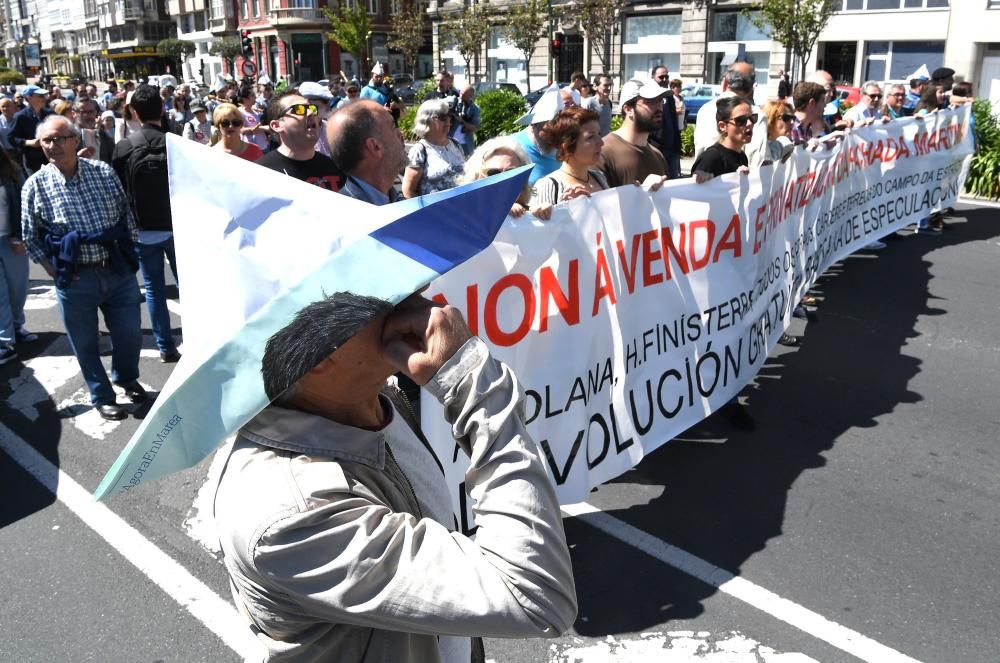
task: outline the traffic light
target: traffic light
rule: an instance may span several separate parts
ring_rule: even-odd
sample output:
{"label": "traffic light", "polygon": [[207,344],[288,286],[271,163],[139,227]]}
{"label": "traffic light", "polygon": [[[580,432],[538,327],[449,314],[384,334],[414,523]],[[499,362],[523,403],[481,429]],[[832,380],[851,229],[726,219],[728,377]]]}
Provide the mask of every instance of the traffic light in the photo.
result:
{"label": "traffic light", "polygon": [[555,56],[559,55],[563,38],[563,33],[557,32],[552,35],[550,42],[550,52]]}
{"label": "traffic light", "polygon": [[253,41],[248,30],[241,31],[241,47],[243,58],[251,58],[253,55]]}

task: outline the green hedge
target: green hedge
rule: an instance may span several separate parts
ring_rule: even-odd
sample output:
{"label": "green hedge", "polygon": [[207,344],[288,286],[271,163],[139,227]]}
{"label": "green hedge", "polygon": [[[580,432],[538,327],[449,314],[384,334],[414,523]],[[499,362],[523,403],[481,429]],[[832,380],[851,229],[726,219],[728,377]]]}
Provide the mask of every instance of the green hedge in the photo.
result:
{"label": "green hedge", "polygon": [[0,84],[5,85],[9,85],[26,84],[26,77],[20,72],[7,69],[9,70],[0,70]]}
{"label": "green hedge", "polygon": [[523,128],[515,124],[515,120],[523,115],[527,109],[525,100],[522,96],[506,90],[493,90],[479,95],[475,100],[481,110],[481,126],[476,135],[479,145],[493,137],[514,133]]}
{"label": "green hedge", "polygon": [[977,100],[973,105],[977,150],[971,161],[968,176],[965,183],[965,191],[973,195],[993,199],[1000,199],[1000,121],[994,113],[990,102],[986,100]]}
{"label": "green hedge", "polygon": [[415,117],[419,104],[414,104],[407,107],[406,111],[401,115],[398,121],[398,127],[407,141],[412,142],[416,141],[417,137],[413,133],[413,126]]}
{"label": "green hedge", "polygon": [[688,124],[681,132],[681,140],[680,151],[682,156],[687,157],[693,157],[695,149],[694,146],[694,124]]}

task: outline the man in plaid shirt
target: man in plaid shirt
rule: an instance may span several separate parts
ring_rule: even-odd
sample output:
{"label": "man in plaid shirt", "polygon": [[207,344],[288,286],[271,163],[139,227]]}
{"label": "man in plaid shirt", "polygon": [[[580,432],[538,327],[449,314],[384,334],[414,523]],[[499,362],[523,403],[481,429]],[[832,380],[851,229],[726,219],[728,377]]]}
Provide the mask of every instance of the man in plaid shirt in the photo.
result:
{"label": "man in plaid shirt", "polygon": [[[63,116],[51,115],[38,126],[37,139],[49,163],[29,178],[22,191],[22,225],[24,242],[31,258],[40,264],[55,281],[57,296],[68,337],[90,392],[92,402],[104,419],[117,420],[127,417],[127,409],[117,404],[112,381],[123,389],[126,397],[133,403],[144,402],[148,396],[138,381],[141,337],[139,304],[141,300],[135,276],[137,265],[134,246],[137,230],[120,183],[112,168],[103,162],[77,157],[81,143],[80,130]],[[112,373],[110,382],[101,360],[96,316],[100,308],[112,341]]]}

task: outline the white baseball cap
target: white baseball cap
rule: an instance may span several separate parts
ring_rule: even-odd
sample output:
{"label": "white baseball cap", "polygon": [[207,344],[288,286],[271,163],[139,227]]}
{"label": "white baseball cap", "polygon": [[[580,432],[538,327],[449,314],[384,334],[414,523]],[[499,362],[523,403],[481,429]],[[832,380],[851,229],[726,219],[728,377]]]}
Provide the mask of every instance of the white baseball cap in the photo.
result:
{"label": "white baseball cap", "polygon": [[298,88],[298,93],[302,96],[311,99],[322,99],[328,102],[334,97],[327,87],[315,82],[302,82]]}
{"label": "white baseball cap", "polygon": [[636,100],[640,97],[647,100],[655,100],[661,98],[671,91],[667,88],[662,88],[658,84],[651,81],[643,81],[636,79],[632,79],[625,82],[622,86],[619,99],[619,103],[623,105]]}

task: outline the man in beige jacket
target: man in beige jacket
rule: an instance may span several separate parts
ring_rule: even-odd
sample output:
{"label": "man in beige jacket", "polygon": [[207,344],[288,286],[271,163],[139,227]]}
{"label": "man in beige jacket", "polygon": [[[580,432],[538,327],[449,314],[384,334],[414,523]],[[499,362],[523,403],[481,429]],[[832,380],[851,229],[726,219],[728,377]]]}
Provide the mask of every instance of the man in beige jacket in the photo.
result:
{"label": "man in beige jacket", "polygon": [[[508,367],[491,358],[484,343],[471,335],[458,310],[413,296],[395,308],[378,299],[338,293],[305,308],[269,341],[261,366],[266,390],[274,402],[241,430],[221,477],[216,500],[216,520],[236,603],[268,651],[266,660],[300,661],[462,662],[483,660],[481,637],[556,637],[571,626],[577,610],[571,565],[555,494],[537,450],[525,431],[521,388]],[[385,381],[401,370],[442,403],[456,442],[471,458],[465,481],[478,528],[474,539],[457,531],[441,463],[416,426],[406,403]]]}

